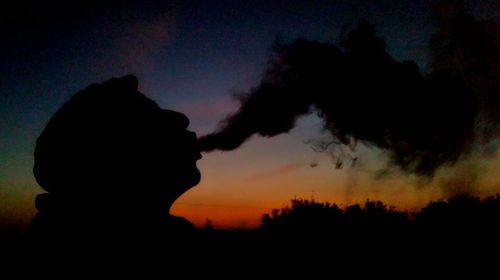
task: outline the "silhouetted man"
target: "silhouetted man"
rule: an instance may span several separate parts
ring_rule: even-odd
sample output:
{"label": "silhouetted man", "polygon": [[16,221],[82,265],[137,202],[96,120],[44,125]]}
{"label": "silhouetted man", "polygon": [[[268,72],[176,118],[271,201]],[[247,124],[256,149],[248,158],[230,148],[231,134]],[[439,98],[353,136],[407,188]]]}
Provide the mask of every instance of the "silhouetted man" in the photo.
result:
{"label": "silhouetted man", "polygon": [[129,241],[146,241],[152,238],[184,237],[192,232],[195,227],[183,218],[171,216],[169,210],[175,200],[200,181],[200,173],[196,166],[196,161],[201,158],[195,133],[186,130],[190,121],[183,114],[161,108],[153,101],[137,91],[138,81],[133,75],[118,79],[112,79],[101,84],[94,84],[75,94],[51,119],[37,141],[35,152],[34,174],[38,183],[48,192],[36,197],[36,206],[39,212],[33,221],[32,233],[39,240],[70,240],[74,238],[94,240],[113,240],[125,238]]}

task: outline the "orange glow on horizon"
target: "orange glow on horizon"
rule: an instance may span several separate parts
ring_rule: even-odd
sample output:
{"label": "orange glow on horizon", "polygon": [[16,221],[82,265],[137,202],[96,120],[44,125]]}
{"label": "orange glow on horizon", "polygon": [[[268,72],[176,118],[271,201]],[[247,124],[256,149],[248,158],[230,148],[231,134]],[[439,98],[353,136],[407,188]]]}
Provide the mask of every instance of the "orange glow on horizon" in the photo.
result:
{"label": "orange glow on horizon", "polygon": [[[228,153],[215,152],[205,155],[198,165],[203,174],[201,183],[184,194],[173,206],[172,214],[185,217],[198,227],[203,227],[209,218],[215,228],[229,229],[240,228],[245,229],[259,227],[262,215],[290,205],[290,200],[294,198],[313,199],[319,202],[335,203],[341,207],[358,203],[362,204],[367,200],[379,200],[388,206],[393,206],[400,210],[416,211],[428,204],[432,200],[445,199],[454,193],[468,191],[479,196],[493,195],[500,192],[500,186],[496,170],[500,167],[500,161],[495,158],[489,160],[469,158],[454,165],[440,170],[433,179],[419,178],[412,175],[398,174],[377,180],[374,175],[383,165],[379,157],[372,155],[374,151],[365,151],[364,160],[360,165],[352,168],[336,169],[328,156],[310,152],[301,142],[289,145],[284,149],[297,151],[284,157],[277,144],[269,143],[274,141],[282,143],[281,147],[286,146],[291,137],[277,137],[270,139],[255,139],[241,149]],[[471,180],[474,176],[473,172],[481,172],[480,179]],[[319,165],[313,168],[310,164],[312,158]],[[451,189],[446,185],[454,185]],[[275,150],[268,150],[271,146]]]}

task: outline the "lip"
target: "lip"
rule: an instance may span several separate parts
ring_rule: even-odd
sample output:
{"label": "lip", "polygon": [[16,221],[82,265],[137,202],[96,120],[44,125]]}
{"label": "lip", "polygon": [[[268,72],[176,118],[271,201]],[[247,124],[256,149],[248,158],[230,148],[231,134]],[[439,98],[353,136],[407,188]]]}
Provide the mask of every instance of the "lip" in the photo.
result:
{"label": "lip", "polygon": [[202,157],[201,153],[197,153],[196,155],[195,153],[195,159],[198,160],[202,159]]}
{"label": "lip", "polygon": [[193,146],[193,151],[195,151],[193,154],[193,158],[196,160],[202,159],[202,155],[200,149],[199,141],[197,137],[196,133],[189,131],[189,139]]}

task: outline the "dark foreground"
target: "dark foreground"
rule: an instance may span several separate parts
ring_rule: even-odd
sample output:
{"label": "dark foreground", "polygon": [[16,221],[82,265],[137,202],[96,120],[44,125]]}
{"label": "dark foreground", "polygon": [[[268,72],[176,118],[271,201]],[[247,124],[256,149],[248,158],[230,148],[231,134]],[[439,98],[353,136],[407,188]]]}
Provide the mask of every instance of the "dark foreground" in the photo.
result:
{"label": "dark foreground", "polygon": [[[404,270],[407,275],[436,269],[455,273],[471,269],[494,276],[498,276],[500,232],[500,195],[482,199],[469,196],[457,196],[447,201],[433,202],[417,213],[410,214],[389,208],[379,202],[368,202],[363,206],[355,205],[342,209],[335,205],[304,200],[293,200],[290,208],[278,210],[263,217],[260,228],[253,230],[230,231],[209,229],[198,229],[188,235],[159,237],[138,232],[135,238],[129,234],[71,238],[52,240],[40,240],[12,231],[2,230],[3,255],[5,268],[11,268],[10,263],[28,268],[43,267],[43,272],[58,272],[65,267],[85,271],[97,268],[111,268],[118,273],[147,266],[149,271],[159,271],[166,276],[172,273],[212,275],[232,271],[248,273],[277,272],[283,275],[348,272],[352,275]],[[17,269],[20,274],[26,271]]]}

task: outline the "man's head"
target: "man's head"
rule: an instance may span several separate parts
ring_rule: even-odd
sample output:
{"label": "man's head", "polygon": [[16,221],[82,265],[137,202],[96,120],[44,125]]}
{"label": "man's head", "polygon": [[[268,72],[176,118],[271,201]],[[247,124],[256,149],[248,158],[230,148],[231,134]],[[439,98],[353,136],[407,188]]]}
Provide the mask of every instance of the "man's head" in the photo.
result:
{"label": "man's head", "polygon": [[134,76],[126,76],[119,79],[112,79],[101,84],[94,84],[77,93],[55,113],[38,139],[35,151],[34,175],[41,187],[53,194],[68,195],[79,195],[91,192],[95,197],[107,200],[127,201],[134,197],[138,202],[174,200],[200,181],[200,174],[195,162],[201,158],[195,134],[187,130],[190,121],[183,114],[168,110],[163,110],[153,101],[137,91],[138,81]]}

